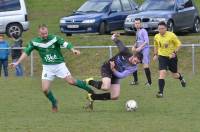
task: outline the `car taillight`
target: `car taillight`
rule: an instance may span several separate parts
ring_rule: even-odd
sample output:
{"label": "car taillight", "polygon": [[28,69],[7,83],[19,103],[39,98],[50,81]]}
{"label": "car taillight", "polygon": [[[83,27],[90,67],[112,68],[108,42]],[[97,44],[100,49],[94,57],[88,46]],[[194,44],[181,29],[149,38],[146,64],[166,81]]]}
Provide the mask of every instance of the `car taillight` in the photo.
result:
{"label": "car taillight", "polygon": [[28,15],[26,13],[25,17],[25,21],[28,21]]}

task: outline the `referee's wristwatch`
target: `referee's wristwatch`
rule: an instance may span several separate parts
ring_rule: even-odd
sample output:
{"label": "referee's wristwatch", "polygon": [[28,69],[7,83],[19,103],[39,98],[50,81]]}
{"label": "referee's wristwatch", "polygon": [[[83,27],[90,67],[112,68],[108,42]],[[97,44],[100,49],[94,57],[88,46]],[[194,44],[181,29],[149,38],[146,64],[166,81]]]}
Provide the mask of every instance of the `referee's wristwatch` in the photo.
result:
{"label": "referee's wristwatch", "polygon": [[172,52],[175,54],[177,54],[177,51]]}

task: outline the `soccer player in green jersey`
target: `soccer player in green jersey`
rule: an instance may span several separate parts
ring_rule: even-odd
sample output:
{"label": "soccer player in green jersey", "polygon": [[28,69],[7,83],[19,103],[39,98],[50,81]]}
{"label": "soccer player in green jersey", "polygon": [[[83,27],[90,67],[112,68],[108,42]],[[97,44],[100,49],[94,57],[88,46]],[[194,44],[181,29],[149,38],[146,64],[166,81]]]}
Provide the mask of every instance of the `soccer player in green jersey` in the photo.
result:
{"label": "soccer player in green jersey", "polygon": [[90,93],[93,93],[93,91],[84,81],[75,79],[72,76],[70,72],[66,66],[64,60],[64,58],[61,52],[61,46],[68,49],[74,53],[75,55],[79,55],[81,51],[74,49],[72,44],[68,42],[64,41],[64,39],[58,36],[48,34],[48,29],[46,25],[40,25],[38,29],[39,37],[37,37],[31,40],[26,48],[25,48],[23,53],[16,63],[11,63],[10,65],[11,67],[15,67],[25,59],[34,50],[38,51],[39,54],[42,61],[43,68],[42,75],[42,89],[44,93],[49,100],[52,104],[52,112],[57,112],[58,110],[58,103],[56,99],[50,89],[51,82],[53,81],[55,77],[63,78],[66,81],[71,85],[73,85],[85,90]]}

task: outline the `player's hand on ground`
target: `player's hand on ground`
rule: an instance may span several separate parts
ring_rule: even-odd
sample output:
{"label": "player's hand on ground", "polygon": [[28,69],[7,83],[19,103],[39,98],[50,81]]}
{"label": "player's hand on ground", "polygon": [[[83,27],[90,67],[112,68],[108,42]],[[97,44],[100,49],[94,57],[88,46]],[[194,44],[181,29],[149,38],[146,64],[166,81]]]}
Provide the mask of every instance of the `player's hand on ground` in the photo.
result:
{"label": "player's hand on ground", "polygon": [[76,55],[80,55],[80,51],[78,50],[73,49],[72,52]]}
{"label": "player's hand on ground", "polygon": [[110,68],[113,69],[114,69],[115,65],[114,61],[110,61]]}
{"label": "player's hand on ground", "polygon": [[10,63],[9,65],[11,68],[15,68],[17,65],[17,63]]}
{"label": "player's hand on ground", "polygon": [[155,61],[158,59],[158,55],[154,55],[153,58],[154,62]]}

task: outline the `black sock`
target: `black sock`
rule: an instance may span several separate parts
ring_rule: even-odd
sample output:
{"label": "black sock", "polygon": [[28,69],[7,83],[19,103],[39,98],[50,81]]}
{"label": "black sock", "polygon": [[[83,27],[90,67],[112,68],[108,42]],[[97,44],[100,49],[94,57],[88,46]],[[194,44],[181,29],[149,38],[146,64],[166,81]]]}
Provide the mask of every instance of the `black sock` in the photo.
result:
{"label": "black sock", "polygon": [[101,94],[92,94],[91,97],[93,100],[111,100],[111,94],[109,93],[103,93]]}
{"label": "black sock", "polygon": [[138,75],[136,70],[134,73],[133,71],[133,74],[134,82],[138,82]]}
{"label": "black sock", "polygon": [[160,79],[158,80],[159,86],[159,93],[163,93],[165,84],[165,80],[164,79]]}
{"label": "black sock", "polygon": [[179,73],[179,78],[177,78],[181,81],[183,78],[181,74],[179,72],[178,75]]}
{"label": "black sock", "polygon": [[100,81],[91,80],[89,81],[89,85],[90,85],[98,89],[101,89],[102,85],[102,81]]}
{"label": "black sock", "polygon": [[151,73],[149,68],[144,68],[144,69],[148,83],[151,84],[152,84],[151,77]]}

